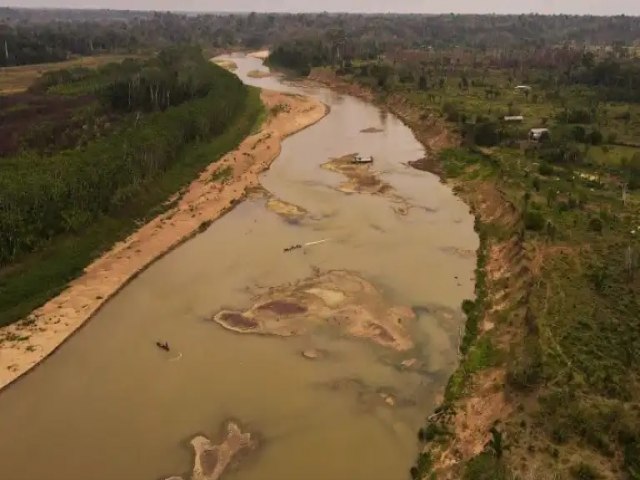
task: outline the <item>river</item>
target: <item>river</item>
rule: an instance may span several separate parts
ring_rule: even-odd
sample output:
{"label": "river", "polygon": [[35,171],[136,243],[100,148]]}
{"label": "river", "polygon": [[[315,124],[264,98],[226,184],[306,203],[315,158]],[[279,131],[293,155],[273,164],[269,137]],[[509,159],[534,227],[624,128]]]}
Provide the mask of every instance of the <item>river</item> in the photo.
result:
{"label": "river", "polygon": [[[469,208],[433,175],[407,167],[406,162],[423,157],[424,149],[398,118],[360,100],[324,89],[290,85],[275,77],[249,78],[247,72],[264,68],[258,59],[234,55],[238,74],[245,82],[265,88],[314,95],[331,107],[331,113],[317,124],[285,140],[281,154],[261,179],[264,188],[281,200],[297,205],[308,212],[295,222],[267,209],[265,194],[253,194],[208,229],[155,263],[127,286],[53,356],[0,394],[0,478],[14,480],[69,480],[158,479],[190,472],[193,460],[189,440],[198,433],[218,441],[222,423],[231,418],[259,436],[259,446],[224,475],[231,480],[405,480],[418,448],[416,433],[435,403],[455,365],[463,299],[473,297],[473,273],[478,242]],[[330,328],[287,338],[230,332],[210,319],[222,308],[243,310],[251,306],[252,298],[270,288],[330,270],[351,271],[374,285],[389,303],[411,306],[418,317],[409,326],[415,347],[401,353]],[[354,152],[374,156],[378,177],[392,187],[393,196],[340,192],[342,174],[319,168],[325,161]],[[325,239],[329,241],[285,254],[284,247]],[[170,356],[153,346],[157,339],[167,339],[173,348]],[[325,352],[323,357],[312,361],[300,355],[307,348]],[[413,368],[400,367],[407,359],[417,359]],[[383,393],[394,401],[379,401]]]}

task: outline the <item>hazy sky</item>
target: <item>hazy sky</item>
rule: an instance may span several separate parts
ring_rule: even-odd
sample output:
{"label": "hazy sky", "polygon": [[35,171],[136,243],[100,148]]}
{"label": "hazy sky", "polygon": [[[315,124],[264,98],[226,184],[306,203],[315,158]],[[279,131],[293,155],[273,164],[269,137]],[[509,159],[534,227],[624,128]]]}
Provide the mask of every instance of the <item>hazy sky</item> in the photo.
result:
{"label": "hazy sky", "polygon": [[271,11],[275,12],[288,11],[298,12],[305,11],[397,12],[422,13],[524,13],[535,12],[548,14],[560,13],[606,15],[617,14],[640,15],[640,0],[0,0],[0,6],[53,7],[96,8],[162,10],[226,11]]}

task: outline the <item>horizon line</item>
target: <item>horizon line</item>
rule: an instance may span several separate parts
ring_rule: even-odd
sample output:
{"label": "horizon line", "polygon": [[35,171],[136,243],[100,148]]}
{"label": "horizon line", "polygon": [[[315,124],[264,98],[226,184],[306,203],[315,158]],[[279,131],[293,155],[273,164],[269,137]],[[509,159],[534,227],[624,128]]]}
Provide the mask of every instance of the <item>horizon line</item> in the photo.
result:
{"label": "horizon line", "polygon": [[469,16],[473,15],[480,16],[540,16],[549,17],[558,16],[581,17],[621,17],[640,18],[640,14],[615,13],[609,14],[572,13],[542,13],[533,11],[525,12],[453,12],[449,11],[433,12],[404,12],[382,11],[374,12],[327,10],[301,10],[297,11],[289,10],[260,11],[256,10],[190,10],[168,9],[147,9],[143,8],[133,9],[112,8],[89,6],[85,7],[53,6],[21,6],[8,5],[0,7],[0,9],[31,10],[45,10],[98,11],[128,12],[169,13],[200,14],[204,15],[219,14],[274,14],[279,15],[294,14],[325,14],[348,15],[401,15],[434,16],[452,15]]}

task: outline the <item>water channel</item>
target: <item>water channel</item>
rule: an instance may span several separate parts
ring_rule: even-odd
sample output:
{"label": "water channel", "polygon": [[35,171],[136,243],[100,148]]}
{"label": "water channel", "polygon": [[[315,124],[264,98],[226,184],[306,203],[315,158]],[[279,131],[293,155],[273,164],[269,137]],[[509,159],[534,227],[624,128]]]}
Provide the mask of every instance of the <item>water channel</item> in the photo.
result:
{"label": "water channel", "polygon": [[[275,197],[303,208],[309,213],[294,223],[266,208],[264,196],[251,196],[201,234],[155,263],[106,305],[92,321],[34,371],[0,394],[0,478],[10,480],[153,480],[190,472],[193,454],[188,442],[197,433],[218,441],[221,425],[229,418],[237,419],[245,429],[259,434],[259,447],[224,475],[231,480],[405,480],[418,448],[416,434],[455,365],[463,299],[473,297],[473,274],[477,241],[469,208],[433,175],[407,167],[406,162],[423,157],[424,149],[399,119],[366,102],[322,88],[294,86],[275,78],[249,78],[248,71],[265,68],[258,59],[234,55],[238,74],[247,84],[316,96],[331,107],[331,113],[317,124],[285,140],[281,154],[260,181]],[[301,280],[319,271],[352,271],[377,287],[389,302],[412,307],[418,316],[410,326],[415,348],[401,353],[328,329],[290,338],[233,333],[210,319],[222,308],[248,309],[252,297],[270,287]],[[344,193],[336,188],[345,178],[319,167],[329,159],[354,152],[374,156],[377,175],[394,189],[395,196]],[[167,339],[182,358],[173,362],[153,344],[158,339]],[[330,241],[284,255],[283,247],[323,239]],[[311,347],[327,354],[312,362],[300,354]],[[393,405],[378,401],[380,391],[393,394]],[[401,361],[416,358],[415,368],[402,368]],[[398,214],[399,197],[409,209]]]}

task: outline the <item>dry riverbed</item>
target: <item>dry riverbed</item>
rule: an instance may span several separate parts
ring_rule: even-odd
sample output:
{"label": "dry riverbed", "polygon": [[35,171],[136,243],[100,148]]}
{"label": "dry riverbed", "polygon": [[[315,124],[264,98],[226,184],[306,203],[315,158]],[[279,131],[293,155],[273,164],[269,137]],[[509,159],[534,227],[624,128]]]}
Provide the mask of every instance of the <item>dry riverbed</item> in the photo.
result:
{"label": "dry riverbed", "polygon": [[84,274],[70,283],[67,289],[38,309],[21,322],[0,329],[0,390],[36,365],[53,352],[103,306],[105,302],[138,274],[156,260],[207,227],[244,197],[247,189],[260,185],[258,177],[278,155],[284,138],[317,122],[327,114],[328,108],[321,102],[312,98],[263,90],[261,96],[267,111],[278,112],[269,117],[259,132],[245,139],[238,148],[204,170],[199,177],[181,192],[174,206],[145,225],[103,255],[86,268]]}

